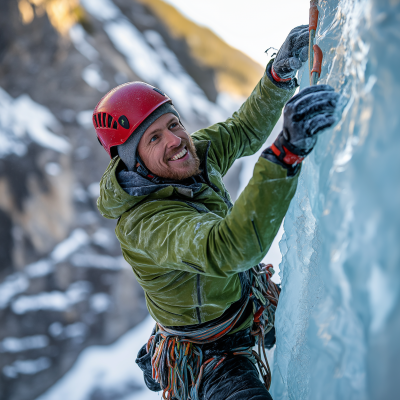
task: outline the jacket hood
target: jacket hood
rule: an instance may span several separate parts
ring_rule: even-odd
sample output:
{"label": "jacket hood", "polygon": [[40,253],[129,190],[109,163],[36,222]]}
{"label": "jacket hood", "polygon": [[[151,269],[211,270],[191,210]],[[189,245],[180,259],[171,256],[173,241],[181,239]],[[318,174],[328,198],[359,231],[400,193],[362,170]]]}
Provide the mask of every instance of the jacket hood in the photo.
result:
{"label": "jacket hood", "polygon": [[[202,183],[194,183],[191,185],[181,185],[177,183],[157,184],[150,181],[135,172],[122,169],[123,164],[118,155],[112,159],[101,180],[100,185],[100,196],[97,201],[97,206],[101,214],[105,217],[111,219],[118,219],[122,214],[147,198],[154,200],[165,198],[172,196],[174,192],[190,199],[194,194],[199,192],[202,187]],[[206,141],[195,141],[196,152],[201,161],[201,166],[205,168],[207,160],[207,155],[210,142]]]}

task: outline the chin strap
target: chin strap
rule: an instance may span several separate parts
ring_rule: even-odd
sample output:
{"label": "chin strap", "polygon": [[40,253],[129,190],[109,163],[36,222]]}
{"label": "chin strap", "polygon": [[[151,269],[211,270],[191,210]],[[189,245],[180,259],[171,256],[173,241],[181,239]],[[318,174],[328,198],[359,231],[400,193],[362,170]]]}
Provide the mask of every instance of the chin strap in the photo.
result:
{"label": "chin strap", "polygon": [[137,161],[136,168],[135,172],[147,179],[156,184],[163,183],[163,179],[148,170],[144,163],[141,159],[139,155],[137,153]]}

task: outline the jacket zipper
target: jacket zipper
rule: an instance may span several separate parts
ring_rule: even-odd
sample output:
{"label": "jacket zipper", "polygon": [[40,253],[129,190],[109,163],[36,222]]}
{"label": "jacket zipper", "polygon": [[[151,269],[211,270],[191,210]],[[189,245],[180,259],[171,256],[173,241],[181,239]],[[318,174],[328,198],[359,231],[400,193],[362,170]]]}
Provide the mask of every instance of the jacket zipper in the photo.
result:
{"label": "jacket zipper", "polygon": [[196,307],[198,322],[199,324],[202,323],[201,319],[200,308],[202,304],[201,300],[201,296],[200,279],[200,274],[198,274],[197,277],[197,291],[198,303],[198,307]]}

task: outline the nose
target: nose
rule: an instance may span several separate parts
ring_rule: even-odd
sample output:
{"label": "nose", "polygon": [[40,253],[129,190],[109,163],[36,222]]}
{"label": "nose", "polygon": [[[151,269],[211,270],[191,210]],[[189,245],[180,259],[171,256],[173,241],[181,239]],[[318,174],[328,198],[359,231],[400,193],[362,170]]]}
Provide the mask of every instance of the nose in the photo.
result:
{"label": "nose", "polygon": [[165,136],[167,140],[167,147],[170,148],[179,147],[181,144],[181,138],[177,136],[173,133],[171,131],[167,130],[165,133]]}

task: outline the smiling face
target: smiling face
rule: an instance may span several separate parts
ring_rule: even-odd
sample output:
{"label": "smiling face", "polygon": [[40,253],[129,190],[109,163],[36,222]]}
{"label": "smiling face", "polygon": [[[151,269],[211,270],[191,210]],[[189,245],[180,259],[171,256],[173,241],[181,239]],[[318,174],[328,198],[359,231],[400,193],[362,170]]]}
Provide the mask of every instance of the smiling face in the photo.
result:
{"label": "smiling face", "polygon": [[163,115],[154,122],[144,133],[138,145],[138,153],[147,168],[153,173],[160,177],[170,179],[181,180],[200,173],[199,168],[200,162],[197,156],[193,142],[191,138],[180,123],[178,118],[173,114],[169,113]]}

